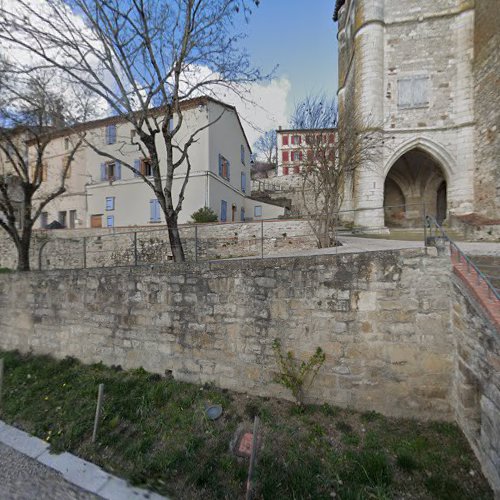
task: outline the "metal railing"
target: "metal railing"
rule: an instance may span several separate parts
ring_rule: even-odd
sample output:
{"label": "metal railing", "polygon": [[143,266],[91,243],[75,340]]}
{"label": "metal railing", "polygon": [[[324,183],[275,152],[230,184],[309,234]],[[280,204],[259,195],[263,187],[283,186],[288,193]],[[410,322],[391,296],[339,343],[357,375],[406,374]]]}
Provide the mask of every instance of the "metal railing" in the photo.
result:
{"label": "metal railing", "polygon": [[478,267],[458,246],[446,233],[440,224],[436,220],[433,216],[426,215],[425,220],[431,236],[432,238],[432,231],[435,230],[439,232],[441,238],[443,238],[450,246],[450,255],[453,263],[454,258],[455,262],[466,265],[468,274],[475,273],[477,286],[480,286],[482,281],[487,286],[488,292],[488,297],[492,300],[493,298],[500,302],[500,293],[483,272]]}

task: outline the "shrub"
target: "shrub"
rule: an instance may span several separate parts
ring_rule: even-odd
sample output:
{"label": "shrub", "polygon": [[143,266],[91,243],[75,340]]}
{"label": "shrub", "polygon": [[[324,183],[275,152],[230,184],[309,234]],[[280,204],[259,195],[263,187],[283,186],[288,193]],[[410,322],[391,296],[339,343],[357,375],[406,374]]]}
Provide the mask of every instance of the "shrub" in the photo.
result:
{"label": "shrub", "polygon": [[192,220],[196,223],[202,223],[217,222],[218,220],[217,214],[209,207],[203,207],[194,212],[191,216]]}
{"label": "shrub", "polygon": [[281,348],[281,343],[279,339],[275,339],[273,343],[273,348],[280,372],[275,377],[275,381],[290,390],[299,406],[303,405],[304,395],[305,391],[310,387],[318,371],[325,360],[325,354],[319,346],[316,351],[306,363],[305,361],[299,362],[290,350],[284,355]]}

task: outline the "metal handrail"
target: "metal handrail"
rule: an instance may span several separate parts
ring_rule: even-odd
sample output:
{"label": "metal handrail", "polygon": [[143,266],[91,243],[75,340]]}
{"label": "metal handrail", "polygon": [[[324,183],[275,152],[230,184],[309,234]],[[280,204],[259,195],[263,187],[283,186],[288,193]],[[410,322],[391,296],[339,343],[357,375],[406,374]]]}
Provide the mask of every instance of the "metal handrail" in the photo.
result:
{"label": "metal handrail", "polygon": [[433,216],[427,215],[426,218],[426,222],[429,228],[432,232],[432,225],[440,231],[442,237],[450,244],[450,251],[453,257],[453,250],[459,257],[459,259],[463,259],[467,265],[468,271],[469,273],[472,266],[478,277],[478,285],[482,279],[489,288],[489,294],[493,294],[496,299],[500,302],[500,293],[494,286],[488,278],[477,266],[458,246],[446,233],[442,227]]}

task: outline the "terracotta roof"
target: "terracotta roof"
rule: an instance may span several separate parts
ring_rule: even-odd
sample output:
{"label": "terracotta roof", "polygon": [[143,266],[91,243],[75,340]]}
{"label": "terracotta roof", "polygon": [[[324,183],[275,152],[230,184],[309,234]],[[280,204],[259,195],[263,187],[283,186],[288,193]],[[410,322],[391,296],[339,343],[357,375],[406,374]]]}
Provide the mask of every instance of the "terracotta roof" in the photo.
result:
{"label": "terracotta roof", "polygon": [[338,21],[338,14],[341,8],[344,4],[346,0],[336,0],[334,11],[333,19],[334,21]]}

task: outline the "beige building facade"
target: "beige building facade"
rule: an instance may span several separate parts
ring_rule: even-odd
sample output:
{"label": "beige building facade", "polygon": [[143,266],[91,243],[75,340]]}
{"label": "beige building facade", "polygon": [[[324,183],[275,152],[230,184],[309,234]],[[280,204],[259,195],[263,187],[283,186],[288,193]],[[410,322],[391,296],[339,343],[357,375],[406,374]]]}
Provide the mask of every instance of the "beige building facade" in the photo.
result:
{"label": "beige building facade", "polygon": [[[87,144],[78,149],[66,179],[66,192],[47,205],[37,225],[40,229],[55,221],[69,228],[144,226],[165,223],[165,219],[153,191],[133,169],[140,171],[152,179],[148,159],[143,154],[131,125],[115,116],[81,125],[76,129],[57,132],[46,149],[44,177],[40,192],[42,196],[60,183],[63,164],[78,134],[84,133]],[[210,208],[217,214],[219,222],[240,222],[245,220],[279,218],[285,211],[280,207],[250,199],[250,160],[251,150],[235,108],[210,98],[200,98],[188,102],[183,113],[183,124],[176,137],[181,147],[196,130],[206,127],[197,136],[189,151],[191,169],[179,220],[181,224],[191,222],[191,214],[205,206]],[[174,203],[176,203],[186,174],[187,164],[185,161],[175,172],[173,186]],[[9,162],[0,157],[0,170],[9,172]],[[166,151],[160,151],[160,169],[166,160]],[[112,157],[100,156],[90,144]]]}
{"label": "beige building facade", "polygon": [[493,20],[500,15],[496,1],[451,0],[337,0],[334,17],[338,22],[339,60],[339,111],[348,123],[356,117],[360,129],[377,135],[382,152],[374,163],[357,171],[351,191],[346,198],[346,208],[363,209],[354,214],[354,224],[378,229],[387,226],[409,226],[421,224],[424,213],[433,215],[441,222],[449,221],[451,217],[475,214],[485,218],[498,218],[500,203],[499,141],[497,128],[500,120],[498,83],[499,53],[498,25]]}

